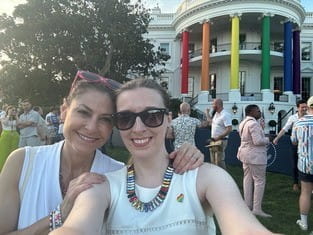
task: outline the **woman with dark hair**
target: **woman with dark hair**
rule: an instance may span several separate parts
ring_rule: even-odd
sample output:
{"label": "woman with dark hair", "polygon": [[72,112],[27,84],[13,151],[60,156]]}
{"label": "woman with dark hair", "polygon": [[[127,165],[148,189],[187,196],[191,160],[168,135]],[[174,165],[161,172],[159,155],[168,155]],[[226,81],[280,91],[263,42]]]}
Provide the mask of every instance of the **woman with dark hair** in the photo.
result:
{"label": "woman with dark hair", "polygon": [[242,163],[244,173],[243,184],[244,198],[246,203],[252,212],[256,215],[264,217],[270,217],[272,216],[266,213],[262,210],[262,202],[265,188],[266,178],[267,156],[267,150],[266,145],[269,144],[269,139],[265,137],[263,129],[258,121],[261,117],[261,111],[257,105],[252,104],[245,107],[245,112],[246,118],[240,123],[239,128],[239,134],[241,138],[241,143],[238,152],[237,157]]}

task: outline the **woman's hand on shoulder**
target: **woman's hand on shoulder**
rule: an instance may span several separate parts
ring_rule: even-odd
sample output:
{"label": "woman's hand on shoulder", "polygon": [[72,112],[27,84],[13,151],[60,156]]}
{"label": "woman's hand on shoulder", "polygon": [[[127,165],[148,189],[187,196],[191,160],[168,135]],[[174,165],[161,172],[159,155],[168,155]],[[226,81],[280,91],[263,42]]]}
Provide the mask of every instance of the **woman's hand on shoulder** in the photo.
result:
{"label": "woman's hand on shoulder", "polygon": [[73,207],[64,223],[62,227],[56,230],[54,234],[98,234],[102,227],[104,219],[105,212],[109,206],[111,200],[109,183],[106,179],[103,183],[94,185],[90,188],[82,192],[78,195]]}
{"label": "woman's hand on shoulder", "polygon": [[71,181],[70,182],[66,193],[63,201],[61,205],[61,209],[63,220],[66,219],[71,210],[76,199],[79,194],[93,186],[93,184],[100,184],[104,182],[106,178],[105,176],[100,174],[90,172],[86,172],[75,178]]}
{"label": "woman's hand on shoulder", "polygon": [[172,152],[169,156],[172,159],[174,159],[173,166],[175,168],[175,172],[181,174],[187,171],[187,170],[191,170],[196,168],[200,166],[204,161],[204,156],[199,149],[195,146],[188,143],[184,143],[180,148]]}

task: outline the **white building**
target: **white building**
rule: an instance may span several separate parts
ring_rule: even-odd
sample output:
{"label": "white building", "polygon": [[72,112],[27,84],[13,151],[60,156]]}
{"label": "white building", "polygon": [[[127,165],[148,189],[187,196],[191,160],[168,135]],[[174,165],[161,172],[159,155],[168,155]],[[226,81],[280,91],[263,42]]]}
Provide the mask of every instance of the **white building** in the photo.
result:
{"label": "white building", "polygon": [[[263,112],[268,131],[276,131],[295,110],[296,99],[301,97],[305,99],[313,95],[313,64],[312,60],[313,26],[313,13],[306,13],[299,0],[182,0],[175,13],[162,13],[159,7],[152,9],[152,21],[149,27],[147,37],[151,39],[155,46],[161,48],[172,57],[166,64],[166,71],[160,79],[168,84],[168,89],[172,97],[194,99],[196,108],[202,111],[211,104],[213,98],[223,98],[225,109],[233,114],[233,118],[240,122],[244,116],[244,107],[248,104],[257,104]],[[272,119],[278,124],[272,127],[268,124]]]}

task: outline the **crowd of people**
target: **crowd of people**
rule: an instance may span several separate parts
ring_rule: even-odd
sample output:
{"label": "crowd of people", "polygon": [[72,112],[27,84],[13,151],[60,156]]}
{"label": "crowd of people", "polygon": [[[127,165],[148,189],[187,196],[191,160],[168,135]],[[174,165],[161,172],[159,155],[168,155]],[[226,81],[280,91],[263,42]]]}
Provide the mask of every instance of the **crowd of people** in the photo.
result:
{"label": "crowd of people", "polygon": [[38,146],[55,143],[62,139],[62,133],[59,133],[59,126],[62,122],[59,112],[59,108],[53,107],[51,112],[44,116],[44,112],[40,106],[33,106],[28,99],[24,99],[17,106],[11,105],[3,104],[0,114],[1,133],[0,138],[0,172],[6,160],[10,153],[19,147],[32,146]]}
{"label": "crowd of people", "polygon": [[[45,116],[40,106],[33,106],[29,100],[23,100],[21,104],[22,112],[12,105],[4,105],[0,113],[1,128],[0,149],[0,233],[20,231],[30,234],[47,234],[50,230],[54,234],[108,234],[150,232],[148,233],[215,234],[214,214],[223,234],[272,234],[254,216],[272,217],[263,211],[262,204],[266,184],[267,146],[271,141],[265,135],[260,108],[253,104],[245,106],[245,117],[240,124],[238,131],[241,140],[237,158],[242,162],[243,174],[243,200],[235,183],[227,173],[225,161],[225,151],[232,128],[231,116],[223,107],[223,100],[214,99],[212,106],[213,112],[208,107],[204,123],[190,116],[191,106],[183,101],[180,106],[180,115],[172,121],[172,114],[169,109],[169,96],[155,81],[148,79],[136,79],[122,85],[114,81],[86,71],[78,71],[67,96],[60,107],[52,107]],[[308,229],[307,217],[309,212],[313,185],[313,96],[307,102],[302,100],[297,102],[297,113],[289,118],[286,124],[273,141],[277,145],[280,139],[288,130],[292,130],[291,140],[295,147],[292,155],[294,170],[294,190],[301,190],[299,199],[300,217],[296,222],[303,231]],[[110,138],[114,126],[118,129],[125,146],[131,155],[131,159],[127,165],[112,159],[99,150]],[[203,163],[204,156],[195,146],[195,129],[210,125],[211,133],[207,146],[210,151],[210,160],[212,164]],[[173,144],[173,149],[167,148],[165,139],[169,139]]]}

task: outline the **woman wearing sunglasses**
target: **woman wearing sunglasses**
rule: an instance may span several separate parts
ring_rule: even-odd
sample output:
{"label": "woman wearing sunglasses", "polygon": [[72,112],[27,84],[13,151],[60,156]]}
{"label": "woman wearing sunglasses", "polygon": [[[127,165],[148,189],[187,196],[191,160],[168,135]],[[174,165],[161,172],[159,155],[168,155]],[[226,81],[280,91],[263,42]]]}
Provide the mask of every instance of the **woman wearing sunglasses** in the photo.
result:
{"label": "woman wearing sunglasses", "polygon": [[[61,225],[71,209],[78,194],[95,184],[104,182],[104,174],[122,168],[123,164],[114,160],[103,154],[98,150],[108,139],[112,131],[112,115],[115,110],[115,95],[114,90],[119,87],[118,83],[89,72],[79,71],[76,76],[68,97],[62,107],[62,114],[65,118],[63,131],[65,140],[53,145],[46,146],[21,148],[13,152],[7,161],[0,176],[0,234],[7,234],[14,231],[14,234],[46,234],[51,230]],[[194,147],[186,145],[180,152],[173,153],[172,157],[176,156],[176,165],[179,171],[188,168],[192,165],[197,166],[203,162],[203,155]],[[190,157],[183,157],[184,153]]]}
{"label": "woman wearing sunglasses", "polygon": [[220,226],[222,234],[271,234],[266,228],[261,225],[248,208],[244,202],[237,187],[232,179],[222,168],[209,164],[204,164],[198,168],[180,175],[173,172],[172,162],[169,158],[165,148],[164,139],[171,120],[168,115],[169,98],[165,91],[153,80],[139,79],[124,84],[117,94],[117,112],[113,117],[115,126],[119,129],[124,143],[131,154],[132,158],[131,164],[115,172],[106,174],[108,181],[97,185],[79,195],[70,214],[62,227],[52,232],[53,235],[60,234],[173,234],[197,235],[202,234],[215,234],[214,213]]}

